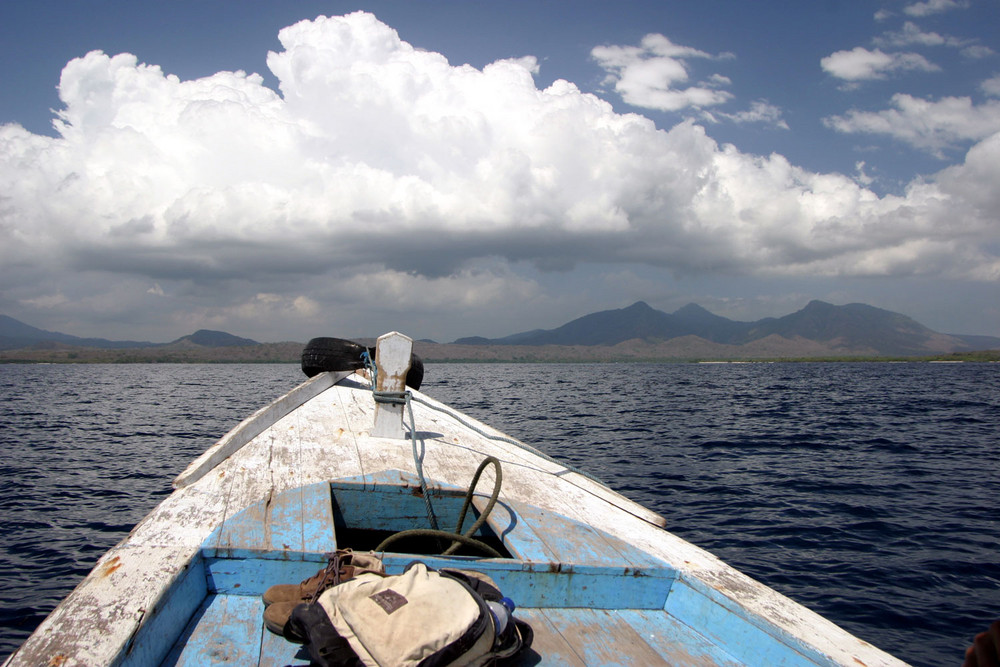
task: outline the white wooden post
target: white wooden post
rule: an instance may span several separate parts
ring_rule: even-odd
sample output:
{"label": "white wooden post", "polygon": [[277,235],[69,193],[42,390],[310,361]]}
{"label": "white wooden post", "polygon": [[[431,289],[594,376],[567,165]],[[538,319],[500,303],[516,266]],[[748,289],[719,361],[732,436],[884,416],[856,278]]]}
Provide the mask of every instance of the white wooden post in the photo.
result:
{"label": "white wooden post", "polygon": [[[405,392],[405,380],[410,364],[412,345],[412,339],[398,332],[390,332],[378,338],[376,352],[377,375],[376,390],[382,392]],[[404,438],[403,418],[404,404],[376,403],[372,434],[373,437]]]}

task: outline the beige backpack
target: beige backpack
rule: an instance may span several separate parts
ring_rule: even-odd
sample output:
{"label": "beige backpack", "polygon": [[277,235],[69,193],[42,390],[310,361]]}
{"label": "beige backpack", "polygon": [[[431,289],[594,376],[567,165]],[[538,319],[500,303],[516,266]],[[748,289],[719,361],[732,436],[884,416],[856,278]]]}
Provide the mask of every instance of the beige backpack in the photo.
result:
{"label": "beige backpack", "polygon": [[[322,593],[311,609],[297,609],[293,616],[299,615],[299,627],[317,664],[338,665],[360,664],[370,667],[389,667],[476,666],[489,664],[497,659],[513,656],[529,647],[532,633],[528,625],[510,615],[512,604],[504,598],[492,580],[481,573],[456,570],[431,570],[423,562],[413,562],[401,575],[385,576],[374,573],[363,573]],[[302,627],[305,619],[323,627]]]}

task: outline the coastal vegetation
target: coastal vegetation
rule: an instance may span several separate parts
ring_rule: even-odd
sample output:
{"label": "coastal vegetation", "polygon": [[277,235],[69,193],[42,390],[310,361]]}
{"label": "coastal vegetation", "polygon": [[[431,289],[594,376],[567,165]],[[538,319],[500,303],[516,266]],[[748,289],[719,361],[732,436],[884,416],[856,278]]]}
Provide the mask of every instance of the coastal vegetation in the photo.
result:
{"label": "coastal vegetation", "polygon": [[[814,300],[798,312],[779,318],[768,318],[754,322],[737,322],[711,313],[692,303],[672,313],[661,312],[640,301],[624,309],[591,313],[552,330],[538,329],[496,339],[472,337],[445,344],[426,340],[414,341],[414,352],[427,362],[588,363],[644,362],[905,361],[1000,361],[1000,337],[940,334],[903,315],[861,304],[837,306]],[[39,329],[0,314],[0,363],[299,363],[304,344],[297,342],[262,343],[219,331],[202,330],[164,344],[84,338]],[[356,339],[356,343],[373,346],[374,339]]]}
{"label": "coastal vegetation", "polygon": [[[621,363],[638,362],[661,363],[722,362],[1000,362],[1000,350],[995,350],[912,356],[759,354],[742,356],[736,351],[729,355],[708,355],[669,353],[656,344],[633,342],[627,346],[558,346],[460,345],[417,342],[414,350],[428,363]],[[0,350],[0,363],[295,363],[299,363],[304,343],[282,342],[238,346],[212,347],[191,346],[118,349],[91,348],[58,344],[47,344],[11,350]]]}

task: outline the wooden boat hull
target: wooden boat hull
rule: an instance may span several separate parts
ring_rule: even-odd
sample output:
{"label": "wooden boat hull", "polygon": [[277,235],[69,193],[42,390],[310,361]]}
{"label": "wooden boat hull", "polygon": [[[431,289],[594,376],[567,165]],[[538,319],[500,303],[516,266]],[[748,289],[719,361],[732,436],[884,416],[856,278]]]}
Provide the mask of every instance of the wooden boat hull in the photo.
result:
{"label": "wooden boat hull", "polygon": [[[98,562],[91,574],[59,605],[6,665],[308,665],[304,651],[263,628],[261,593],[271,584],[297,582],[316,572],[335,548],[370,549],[378,536],[428,523],[411,440],[372,436],[375,407],[369,382],[358,374],[321,373],[246,420],[193,463],[175,482],[177,489]],[[560,665],[900,665],[899,661],[741,573],[664,529],[665,519],[586,476],[518,444],[493,429],[413,391],[416,443],[433,508],[443,526],[453,526],[465,491],[484,456],[498,457],[504,474],[499,501],[479,535],[503,548],[503,558],[417,555],[429,565],[473,568],[489,573],[518,605],[517,615],[532,625],[536,639],[525,664]],[[402,551],[384,554],[388,572],[399,571],[416,556]],[[481,512],[493,480],[488,471],[472,503]]]}

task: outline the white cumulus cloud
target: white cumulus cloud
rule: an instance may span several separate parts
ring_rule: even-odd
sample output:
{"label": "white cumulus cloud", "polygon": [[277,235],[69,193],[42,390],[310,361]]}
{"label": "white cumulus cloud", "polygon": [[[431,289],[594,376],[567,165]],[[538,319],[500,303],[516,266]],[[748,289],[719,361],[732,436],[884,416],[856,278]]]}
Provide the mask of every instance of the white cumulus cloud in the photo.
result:
{"label": "white cumulus cloud", "polygon": [[[935,275],[997,280],[997,137],[987,135],[996,109],[943,101],[918,114],[919,100],[899,98],[896,121],[933,144],[957,135],[976,141],[964,163],[913,185],[902,195],[880,197],[849,176],[804,171],[780,155],[756,156],[716,142],[690,119],[664,131],[642,115],[616,113],[609,104],[561,79],[541,90],[535,83],[536,59],[502,60],[482,68],[452,65],[440,54],[415,48],[369,13],[304,21],[279,32],[282,49],[267,58],[281,93],[267,89],[260,76],[230,71],[186,82],[126,54],[89,53],[66,65],[59,84],[58,137],[37,136],[16,125],[0,126],[0,276],[7,299],[125,317],[144,309],[149,317],[226,317],[228,321],[325,322],[331,302],[341,304],[340,319],[379,303],[419,304],[429,318],[458,302],[490,311],[543,298],[530,272],[563,271],[580,264],[645,264],[682,274],[717,273],[790,276]],[[637,50],[607,50],[599,57],[640,95],[666,94],[687,75],[682,61],[706,54],[656,37]],[[867,131],[892,119],[858,113],[830,121],[843,131]],[[916,123],[950,104],[958,106],[954,124],[938,119],[939,132],[923,135]],[[778,110],[762,101],[743,119],[776,122]]]}
{"label": "white cumulus cloud", "polygon": [[940,46],[945,45],[962,46],[967,42],[956,38],[944,36],[936,32],[925,32],[914,23],[907,20],[899,31],[890,31],[874,40],[876,44],[887,46],[907,46],[911,45],[928,46]]}
{"label": "white cumulus cloud", "polygon": [[963,9],[969,6],[969,2],[958,0],[928,0],[920,2],[912,3],[904,8],[904,13],[910,16],[921,17],[953,10],[958,9]]}
{"label": "white cumulus cloud", "polygon": [[986,94],[995,97],[1000,97],[1000,75],[998,75],[984,81],[980,85],[980,89]]}
{"label": "white cumulus cloud", "polygon": [[638,107],[668,111],[677,111],[690,107],[701,108],[721,104],[732,98],[732,94],[718,89],[719,85],[729,84],[729,79],[721,75],[713,75],[706,84],[684,87],[689,78],[689,67],[687,61],[692,58],[711,59],[711,54],[694,48],[675,44],[662,34],[649,34],[644,37],[640,46],[600,46],[592,49],[591,55],[597,63],[609,73],[606,83],[611,84],[627,103]]}
{"label": "white cumulus cloud", "polygon": [[829,74],[837,78],[852,82],[886,78],[889,73],[908,70],[935,71],[940,68],[921,55],[913,52],[897,53],[886,53],[880,49],[870,50],[863,47],[857,47],[851,50],[837,51],[821,60],[821,67]]}
{"label": "white cumulus cloud", "polygon": [[880,134],[887,135],[920,149],[939,155],[943,149],[964,143],[980,140],[1000,131],[1000,101],[993,100],[977,105],[968,97],[947,97],[932,101],[901,93],[892,96],[892,108],[876,111],[849,110],[848,114],[824,118],[824,124],[840,132]]}
{"label": "white cumulus cloud", "polygon": [[765,100],[755,100],[747,110],[732,113],[724,112],[706,112],[706,116],[713,120],[717,117],[725,118],[738,124],[749,123],[761,123],[774,126],[786,130],[790,128],[787,123],[782,117],[782,110],[778,107],[769,103]]}

